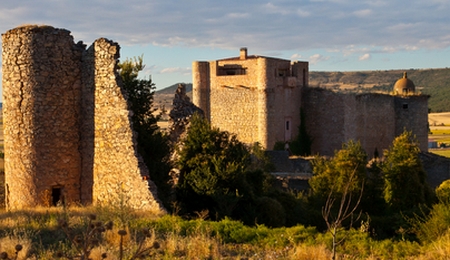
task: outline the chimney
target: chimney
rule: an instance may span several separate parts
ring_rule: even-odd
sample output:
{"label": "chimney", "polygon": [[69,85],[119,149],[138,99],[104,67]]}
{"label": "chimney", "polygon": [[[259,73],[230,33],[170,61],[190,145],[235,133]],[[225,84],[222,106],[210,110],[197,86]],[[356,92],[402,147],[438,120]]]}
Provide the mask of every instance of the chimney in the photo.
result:
{"label": "chimney", "polygon": [[243,60],[247,59],[247,49],[248,48],[244,47],[240,49],[240,59]]}

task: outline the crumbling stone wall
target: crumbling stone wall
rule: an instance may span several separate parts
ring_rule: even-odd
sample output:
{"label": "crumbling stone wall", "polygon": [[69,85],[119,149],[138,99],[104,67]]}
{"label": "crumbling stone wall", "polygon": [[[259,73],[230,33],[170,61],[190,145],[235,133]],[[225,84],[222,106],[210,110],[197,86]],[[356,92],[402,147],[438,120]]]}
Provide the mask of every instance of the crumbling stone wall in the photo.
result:
{"label": "crumbling stone wall", "polygon": [[48,26],[26,26],[11,30],[2,35],[3,59],[3,101],[5,148],[5,162],[6,204],[9,209],[24,208],[39,205],[50,205],[60,200],[68,203],[79,202],[86,204],[108,205],[121,201],[134,208],[164,211],[156,196],[156,188],[148,177],[148,170],[137,152],[135,133],[132,129],[130,113],[117,70],[117,64],[119,56],[119,44],[102,38],[98,39],[87,51],[84,45],[74,43],[69,31]]}

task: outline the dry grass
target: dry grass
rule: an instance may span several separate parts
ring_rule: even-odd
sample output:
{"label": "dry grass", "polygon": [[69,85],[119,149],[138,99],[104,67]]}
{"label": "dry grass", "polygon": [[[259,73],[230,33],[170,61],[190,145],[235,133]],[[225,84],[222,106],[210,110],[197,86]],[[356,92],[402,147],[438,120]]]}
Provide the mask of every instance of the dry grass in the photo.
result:
{"label": "dry grass", "polygon": [[447,113],[431,113],[428,115],[428,119],[430,126],[439,126],[443,124],[443,125],[450,126],[450,112],[445,112]]}
{"label": "dry grass", "polygon": [[[8,237],[0,238],[0,252],[6,252],[9,257],[13,257],[17,256],[17,260],[23,260],[28,259],[28,256],[31,251],[32,247],[32,244],[30,239],[16,234],[12,234]],[[18,246],[20,246],[20,251],[16,250],[16,248],[19,249]]]}
{"label": "dry grass", "polygon": [[300,260],[308,260],[312,259],[321,260],[326,260],[331,259],[331,253],[324,245],[310,246],[305,246],[304,244],[300,244],[295,247],[290,251],[292,251],[291,255],[291,259]]}
{"label": "dry grass", "polygon": [[[161,224],[171,224],[175,231],[164,232],[149,224],[153,221],[140,214],[131,226],[126,228],[126,235],[118,235],[119,227],[115,227],[102,233],[101,239],[90,251],[89,257],[94,260],[103,258],[105,253],[108,260],[132,259],[210,259],[249,260],[270,259],[283,260],[287,259],[298,260],[314,259],[319,260],[331,259],[331,252],[324,243],[325,240],[312,236],[308,243],[292,241],[285,245],[268,244],[263,242],[257,243],[225,243],[217,236],[213,236],[211,230],[195,228],[193,232],[184,233],[178,226],[190,223],[174,219],[166,219]],[[62,251],[74,256],[76,245],[69,243],[66,236],[60,231],[58,218],[66,216],[70,227],[69,233],[74,231],[73,235],[82,234],[87,227],[86,215],[100,212],[94,208],[71,208],[69,212],[59,208],[41,208],[36,211],[0,212],[0,252],[7,252],[10,257],[14,257],[16,245],[20,244],[23,248],[18,254],[18,259],[56,259],[56,253]],[[391,246],[380,247],[378,243],[387,243],[380,241],[372,241],[370,247],[358,252],[347,252],[346,255],[338,254],[338,259],[417,259],[421,260],[436,259],[449,259],[450,251],[450,233],[431,243],[423,245],[408,243],[415,248],[412,253],[400,256],[390,250],[403,242],[387,241]],[[142,258],[135,256],[137,252],[144,252],[146,256]],[[353,240],[349,239],[348,243],[359,243],[359,239]],[[49,239],[53,239],[51,244],[47,244]],[[43,233],[47,233],[47,237],[42,237]],[[272,232],[269,228],[264,232]],[[148,231],[142,233],[143,228]],[[105,217],[99,215],[98,219]],[[120,258],[121,252],[124,258]],[[367,256],[362,258],[360,254]],[[289,229],[284,231],[289,233]]]}

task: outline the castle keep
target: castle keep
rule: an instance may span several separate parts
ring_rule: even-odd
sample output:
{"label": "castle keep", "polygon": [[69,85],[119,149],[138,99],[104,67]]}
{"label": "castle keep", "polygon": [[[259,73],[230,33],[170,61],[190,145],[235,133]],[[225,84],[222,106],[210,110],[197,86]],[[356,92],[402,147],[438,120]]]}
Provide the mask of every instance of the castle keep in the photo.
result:
{"label": "castle keep", "polygon": [[329,90],[308,87],[308,62],[293,62],[286,60],[261,56],[247,55],[247,48],[242,48],[238,57],[206,62],[202,61],[193,61],[193,102],[203,110],[213,126],[236,134],[240,140],[246,143],[258,142],[268,150],[272,150],[276,142],[290,141],[297,136],[300,123],[300,110],[304,110],[305,120],[304,124],[312,141],[312,154],[331,155],[342,147],[342,143],[351,140],[359,140],[370,157],[377,151],[381,154],[383,150],[389,148],[393,140],[405,130],[411,131],[416,135],[422,151],[427,151],[428,135],[428,96],[415,94],[414,84],[405,76],[395,84],[393,94],[352,94],[336,93]]}
{"label": "castle keep", "polygon": [[238,57],[208,62],[193,62],[193,102],[203,110],[213,126],[217,126],[224,130],[238,134],[238,138],[245,143],[259,142],[263,147],[272,148],[276,141],[291,140],[297,133],[296,129],[300,123],[300,116],[301,92],[302,88],[307,86],[308,78],[308,62],[291,62],[287,60],[258,56],[248,56],[246,48],[242,48]]}
{"label": "castle keep", "polygon": [[156,196],[156,187],[148,178],[148,170],[137,152],[135,133],[132,129],[130,113],[117,68],[120,48],[118,44],[103,38],[96,40],[87,50],[82,43],[75,44],[69,31],[48,26],[25,26],[13,29],[2,35],[2,70],[5,163],[6,203],[8,209],[17,209],[42,205],[55,205],[60,202],[105,205],[113,204],[123,200],[133,208],[163,210]]}

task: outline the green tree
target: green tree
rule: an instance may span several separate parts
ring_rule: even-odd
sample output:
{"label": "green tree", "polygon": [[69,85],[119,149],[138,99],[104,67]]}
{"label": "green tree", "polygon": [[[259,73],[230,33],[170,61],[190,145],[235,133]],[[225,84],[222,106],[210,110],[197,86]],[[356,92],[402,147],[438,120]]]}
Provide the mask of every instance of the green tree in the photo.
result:
{"label": "green tree", "polygon": [[390,210],[397,212],[408,210],[415,209],[421,204],[430,204],[433,199],[433,192],[426,182],[426,174],[422,166],[419,156],[420,151],[418,142],[411,132],[405,131],[401,135],[394,139],[392,146],[384,152],[384,160],[381,167],[384,179],[384,198]]}
{"label": "green tree", "polygon": [[220,218],[224,216],[230,216],[237,203],[244,195],[247,189],[244,179],[244,173],[245,169],[250,163],[250,155],[245,146],[237,140],[236,136],[231,135],[227,132],[223,132],[216,128],[212,128],[207,120],[195,113],[190,122],[186,137],[182,142],[181,148],[179,154],[178,166],[180,171],[180,178],[177,186],[178,198],[187,214],[197,211],[207,210],[211,213],[215,213]]}
{"label": "green tree", "polygon": [[344,143],[341,150],[336,151],[332,159],[317,156],[312,162],[313,168],[313,175],[309,181],[311,189],[311,193],[308,198],[308,203],[311,225],[317,226],[320,229],[329,229],[321,220],[323,216],[322,207],[328,205],[329,216],[338,215],[340,203],[330,203],[330,201],[344,201],[348,207],[353,209],[359,201],[367,174],[366,172],[367,156],[360,143],[350,140],[350,142]]}
{"label": "green tree", "polygon": [[137,133],[138,150],[145,162],[149,171],[151,180],[154,181],[158,189],[158,195],[167,208],[170,191],[170,187],[168,183],[170,178],[168,173],[170,169],[170,165],[168,161],[168,157],[170,150],[168,142],[168,138],[166,134],[160,131],[157,123],[161,115],[156,113],[157,109],[153,106],[155,86],[151,79],[142,79],[138,78],[139,74],[145,67],[143,63],[143,55],[132,59],[127,59],[119,64],[119,72],[122,78],[123,86],[127,96],[129,109],[133,112],[132,117],[133,128]]}
{"label": "green tree", "polygon": [[[180,176],[177,186],[177,199],[180,203],[183,214],[193,215],[197,212],[207,211],[212,218],[221,219],[226,216],[242,220],[248,224],[254,224],[255,219],[262,208],[261,204],[268,200],[261,199],[266,193],[268,176],[263,170],[268,167],[266,162],[257,162],[263,155],[257,145],[252,147],[248,147],[239,141],[236,136],[211,126],[209,122],[198,114],[194,114],[190,122],[186,137],[182,141],[178,150],[179,158],[177,164],[180,171]],[[271,205],[277,209],[280,204],[271,200]],[[277,219],[266,217],[260,221],[274,221]]]}
{"label": "green tree", "polygon": [[[335,152],[333,159],[329,159],[322,157],[316,157],[313,163],[313,176],[309,181],[313,193],[323,198],[326,198],[330,192],[341,193],[345,190],[347,190],[347,192],[359,194],[363,183],[366,177],[367,154],[365,152],[362,148],[360,143],[352,140],[344,144],[341,150]],[[351,182],[349,187],[346,186]]]}
{"label": "green tree", "polygon": [[439,202],[443,202],[450,203],[450,180],[445,180],[447,181],[442,182],[435,190],[437,198],[439,199]]}

